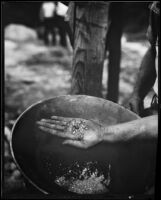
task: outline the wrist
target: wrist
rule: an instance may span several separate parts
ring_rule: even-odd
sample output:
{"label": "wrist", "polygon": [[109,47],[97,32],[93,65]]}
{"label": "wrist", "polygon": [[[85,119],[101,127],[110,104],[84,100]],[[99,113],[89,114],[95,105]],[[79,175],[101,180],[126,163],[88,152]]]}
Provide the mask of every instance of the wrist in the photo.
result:
{"label": "wrist", "polygon": [[102,126],[101,131],[102,132],[101,135],[101,141],[106,142],[104,141],[109,142],[115,142],[117,138],[116,139],[114,131],[112,127],[113,126],[110,126],[106,127]]}
{"label": "wrist", "polygon": [[100,125],[100,129],[99,133],[100,131],[99,137],[99,141],[102,142],[104,140],[105,128],[104,126]]}

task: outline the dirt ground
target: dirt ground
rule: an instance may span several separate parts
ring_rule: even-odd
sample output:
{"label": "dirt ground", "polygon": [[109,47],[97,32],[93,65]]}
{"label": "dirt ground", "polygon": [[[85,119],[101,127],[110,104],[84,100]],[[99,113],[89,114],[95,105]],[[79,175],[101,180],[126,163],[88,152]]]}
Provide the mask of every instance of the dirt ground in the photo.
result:
{"label": "dirt ground", "polygon": [[[59,44],[53,47],[48,47],[44,45],[43,41],[38,40],[35,35],[34,30],[28,30],[33,33],[27,36],[27,28],[18,26],[15,26],[14,29],[8,30],[5,36],[5,132],[4,155],[4,191],[7,193],[14,193],[14,191],[24,189],[25,185],[22,176],[14,163],[11,155],[8,143],[12,126],[19,115],[29,106],[37,101],[61,95],[69,94],[72,68],[72,54],[71,50],[60,47]],[[133,89],[134,84],[142,58],[146,51],[149,43],[145,40],[139,41],[126,41],[126,37],[122,37],[122,54],[120,80],[119,104],[123,104],[129,97]],[[104,68],[102,84],[103,82],[103,94],[105,94],[106,89],[108,56],[107,56],[104,63]],[[147,97],[146,101],[147,107],[150,101]],[[21,28],[21,32],[17,31]],[[27,37],[19,37],[23,35]]]}

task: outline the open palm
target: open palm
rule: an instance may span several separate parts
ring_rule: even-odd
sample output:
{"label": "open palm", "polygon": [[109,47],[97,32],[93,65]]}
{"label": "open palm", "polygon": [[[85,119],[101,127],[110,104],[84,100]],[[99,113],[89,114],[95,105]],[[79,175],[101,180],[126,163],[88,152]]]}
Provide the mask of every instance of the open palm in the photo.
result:
{"label": "open palm", "polygon": [[52,116],[51,119],[41,119],[43,120],[37,122],[39,130],[40,129],[46,132],[60,137],[67,138],[63,143],[64,144],[66,144],[82,148],[88,148],[102,141],[102,129],[101,131],[102,126],[99,124],[93,121],[79,118],[69,118],[54,116]]}

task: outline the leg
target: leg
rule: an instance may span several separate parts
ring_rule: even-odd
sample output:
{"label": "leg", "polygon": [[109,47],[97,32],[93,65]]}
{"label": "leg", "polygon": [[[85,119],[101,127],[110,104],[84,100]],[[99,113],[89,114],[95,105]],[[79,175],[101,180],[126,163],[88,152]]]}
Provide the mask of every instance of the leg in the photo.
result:
{"label": "leg", "polygon": [[58,16],[59,20],[57,21],[59,22],[58,25],[60,37],[60,44],[64,47],[68,46],[67,45],[66,36],[66,24],[64,20],[65,20],[64,17]]}
{"label": "leg", "polygon": [[61,40],[60,38],[60,41],[62,42],[60,42],[63,47],[66,47],[67,46],[66,39],[66,32],[64,28],[60,27],[59,32]]}
{"label": "leg", "polygon": [[45,28],[44,33],[44,41],[46,45],[49,45],[49,35],[50,31],[49,22],[47,18],[45,21],[44,19],[44,30]]}

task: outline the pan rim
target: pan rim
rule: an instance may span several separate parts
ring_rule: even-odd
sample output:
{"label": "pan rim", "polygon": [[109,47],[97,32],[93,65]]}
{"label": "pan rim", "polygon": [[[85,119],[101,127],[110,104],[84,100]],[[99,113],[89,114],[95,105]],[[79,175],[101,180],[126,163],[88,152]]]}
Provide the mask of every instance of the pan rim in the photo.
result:
{"label": "pan rim", "polygon": [[[50,193],[38,186],[29,178],[28,177],[18,163],[15,157],[14,151],[13,148],[13,144],[12,140],[14,131],[18,123],[24,114],[34,107],[35,106],[44,102],[52,100],[57,98],[70,97],[79,97],[94,98],[100,99],[102,101],[107,101],[116,106],[122,108],[126,110],[135,116],[137,120],[138,119],[142,117],[139,116],[135,113],[122,106],[121,105],[106,99],[98,97],[96,97],[88,95],[73,95],[67,94],[69,95],[61,95],[45,99],[38,101],[34,103],[24,110],[19,116],[16,120],[12,128],[11,133],[11,138],[9,144],[10,144],[10,148],[11,154],[15,163],[23,176],[27,179],[27,181],[37,189],[44,194],[50,194]],[[81,194],[73,193],[74,194],[80,195]],[[132,195],[126,195],[129,196],[134,196]],[[117,195],[118,194],[114,194],[112,195]],[[84,195],[88,195],[90,194],[86,194]],[[109,194],[111,195],[113,194]],[[119,195],[121,195],[120,193]]]}

